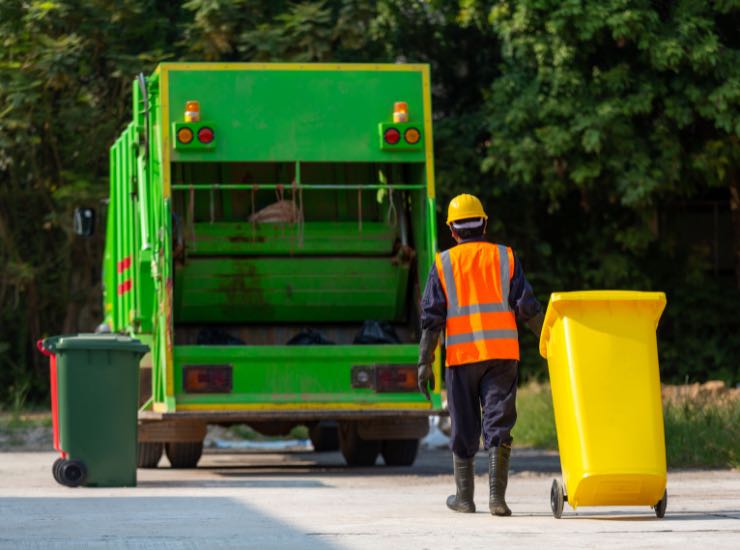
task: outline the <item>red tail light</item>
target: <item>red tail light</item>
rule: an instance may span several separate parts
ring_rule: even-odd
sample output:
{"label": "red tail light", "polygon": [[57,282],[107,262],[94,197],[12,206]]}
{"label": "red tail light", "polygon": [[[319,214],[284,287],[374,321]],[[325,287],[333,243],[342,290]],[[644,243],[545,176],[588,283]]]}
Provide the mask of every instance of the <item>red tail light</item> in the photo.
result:
{"label": "red tail light", "polygon": [[384,138],[385,142],[391,145],[395,145],[400,141],[401,135],[398,129],[392,127],[385,130],[384,134]]}
{"label": "red tail light", "polygon": [[230,393],[232,390],[232,365],[209,365],[205,366],[183,366],[183,384],[185,392],[190,393]]}
{"label": "red tail light", "polygon": [[416,366],[387,365],[389,366],[381,366],[377,368],[376,381],[376,392],[408,392],[417,390],[417,370]]}
{"label": "red tail light", "polygon": [[211,128],[207,127],[203,127],[198,130],[198,139],[201,143],[206,144],[210,144],[214,139],[214,132]]}
{"label": "red tail light", "polygon": [[352,388],[369,388],[379,393],[398,392],[412,392],[417,391],[417,369],[416,365],[362,365],[353,367],[351,375]]}

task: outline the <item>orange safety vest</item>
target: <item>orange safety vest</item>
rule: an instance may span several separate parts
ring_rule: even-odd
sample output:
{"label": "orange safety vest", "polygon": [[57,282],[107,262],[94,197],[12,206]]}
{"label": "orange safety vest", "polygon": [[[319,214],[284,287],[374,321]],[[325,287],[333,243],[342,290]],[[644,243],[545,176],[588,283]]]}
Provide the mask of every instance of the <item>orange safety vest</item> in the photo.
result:
{"label": "orange safety vest", "polygon": [[514,273],[514,256],[510,248],[485,242],[467,242],[436,255],[436,267],[447,301],[446,338],[446,363],[447,367],[493,359],[519,359],[519,347],[516,320],[508,300],[511,280]]}

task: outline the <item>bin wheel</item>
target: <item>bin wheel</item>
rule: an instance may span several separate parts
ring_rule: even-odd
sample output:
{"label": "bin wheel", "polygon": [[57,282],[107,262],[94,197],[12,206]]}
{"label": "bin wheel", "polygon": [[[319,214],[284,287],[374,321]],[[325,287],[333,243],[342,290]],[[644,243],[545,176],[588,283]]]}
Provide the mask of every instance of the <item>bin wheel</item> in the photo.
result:
{"label": "bin wheel", "polygon": [[63,484],[62,483],[59,476],[59,471],[61,467],[65,460],[63,458],[59,457],[54,462],[52,468],[52,472],[54,480],[61,484]]}
{"label": "bin wheel", "polygon": [[83,462],[76,460],[64,460],[59,466],[58,471],[59,483],[68,487],[77,487],[85,483],[87,475],[87,469]]}
{"label": "bin wheel", "polygon": [[138,445],[137,468],[156,468],[162,456],[164,445],[160,442],[139,442]]}
{"label": "bin wheel", "polygon": [[419,439],[402,439],[400,440],[384,440],[382,444],[381,452],[386,466],[411,466],[415,461],[419,446]]}
{"label": "bin wheel", "polygon": [[667,489],[662,498],[653,507],[657,518],[663,518],[665,514],[667,506]]}
{"label": "bin wheel", "polygon": [[551,487],[550,500],[552,513],[554,518],[559,519],[561,518],[564,506],[565,499],[563,487],[558,479],[554,479]]}
{"label": "bin wheel", "polygon": [[340,450],[348,466],[373,466],[381,449],[381,440],[366,440],[360,437],[355,422],[340,422],[339,427],[339,438]]}
{"label": "bin wheel", "polygon": [[203,448],[203,441],[197,441],[195,442],[174,442],[165,444],[165,452],[173,468],[195,468],[202,454]]}

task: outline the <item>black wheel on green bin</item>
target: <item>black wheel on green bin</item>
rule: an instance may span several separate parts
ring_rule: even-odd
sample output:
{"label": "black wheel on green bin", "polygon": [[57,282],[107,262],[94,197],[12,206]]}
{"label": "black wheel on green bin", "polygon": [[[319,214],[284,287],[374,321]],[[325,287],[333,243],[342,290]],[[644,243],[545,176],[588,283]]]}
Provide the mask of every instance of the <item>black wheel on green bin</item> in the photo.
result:
{"label": "black wheel on green bin", "polygon": [[339,437],[340,449],[348,466],[373,466],[381,449],[381,440],[366,440],[360,437],[355,422],[341,422],[339,425]]}
{"label": "black wheel on green bin", "polygon": [[320,421],[309,428],[309,436],[315,452],[329,452],[339,450],[339,440],[338,427],[335,422],[328,422]]}
{"label": "black wheel on green bin", "polygon": [[65,461],[63,458],[59,457],[54,462],[52,467],[52,471],[54,480],[61,484],[62,484],[61,480],[59,476],[59,472],[62,465]]}
{"label": "black wheel on green bin", "polygon": [[653,507],[657,518],[663,518],[665,514],[667,506],[667,490],[666,490],[661,500],[659,500],[657,504]]}
{"label": "black wheel on green bin", "polygon": [[419,439],[400,439],[398,440],[383,440],[381,451],[386,466],[412,466],[416,458],[419,446]]}
{"label": "black wheel on green bin", "polygon": [[68,487],[77,487],[85,483],[87,475],[87,469],[83,462],[76,460],[64,460],[58,470],[59,482]]}
{"label": "black wheel on green bin", "polygon": [[552,513],[554,518],[560,519],[562,515],[565,500],[563,487],[558,479],[554,479],[551,487],[550,500]]}
{"label": "black wheel on green bin", "polygon": [[138,447],[137,468],[156,468],[161,458],[164,448],[164,444],[161,442],[139,442]]}
{"label": "black wheel on green bin", "polygon": [[173,442],[165,444],[165,452],[173,468],[195,468],[202,454],[203,448],[203,441],[195,442]]}

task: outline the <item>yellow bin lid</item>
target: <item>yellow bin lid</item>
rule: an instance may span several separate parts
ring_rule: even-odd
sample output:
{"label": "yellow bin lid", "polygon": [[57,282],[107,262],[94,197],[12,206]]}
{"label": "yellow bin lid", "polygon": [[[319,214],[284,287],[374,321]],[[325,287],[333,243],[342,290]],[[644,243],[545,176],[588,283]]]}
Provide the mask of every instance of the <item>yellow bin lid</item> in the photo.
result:
{"label": "yellow bin lid", "polygon": [[551,294],[544,321],[539,344],[539,350],[542,357],[547,358],[547,345],[549,341],[551,329],[556,320],[563,315],[564,306],[575,303],[583,304],[585,302],[599,303],[610,302],[637,302],[654,304],[654,311],[656,327],[667,302],[665,292],[628,291],[624,290],[592,290],[590,291],[556,292]]}

